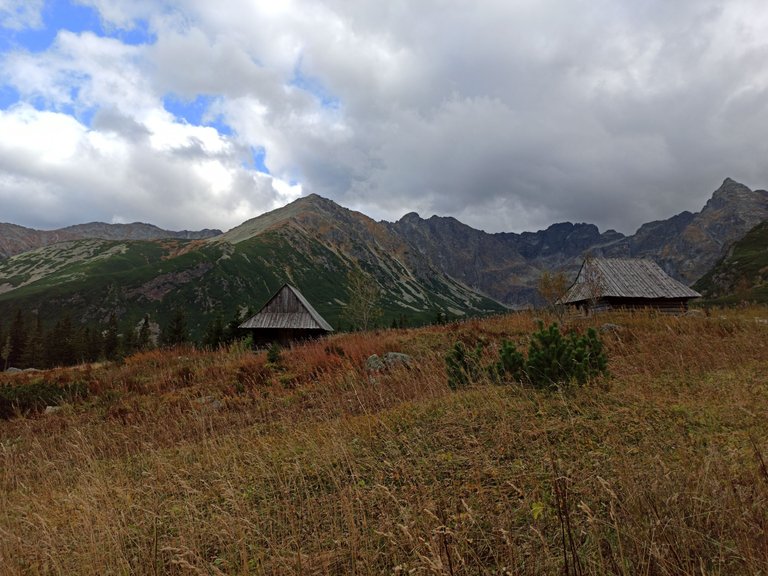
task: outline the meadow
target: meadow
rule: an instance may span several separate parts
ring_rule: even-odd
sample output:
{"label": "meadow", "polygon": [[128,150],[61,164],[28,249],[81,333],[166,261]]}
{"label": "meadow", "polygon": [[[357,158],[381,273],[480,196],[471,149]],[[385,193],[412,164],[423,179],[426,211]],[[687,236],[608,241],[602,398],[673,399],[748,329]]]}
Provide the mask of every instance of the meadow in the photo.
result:
{"label": "meadow", "polygon": [[[768,573],[768,324],[768,308],[750,308],[690,317],[618,314],[569,321],[568,328],[581,331],[610,322],[621,327],[601,333],[608,356],[610,376],[565,391],[543,392],[515,383],[499,385],[481,376],[466,389],[449,388],[444,356],[455,342],[483,343],[486,360],[492,362],[503,337],[523,345],[537,326],[532,314],[514,314],[427,328],[343,334],[283,350],[277,363],[238,345],[212,352],[185,348],[144,352],[115,363],[0,376],[0,386],[53,385],[82,391],[54,410],[12,414],[0,421],[0,572],[4,575],[243,574],[502,574],[731,575]],[[410,354],[412,363],[372,374],[365,368],[368,356],[391,351]]]}

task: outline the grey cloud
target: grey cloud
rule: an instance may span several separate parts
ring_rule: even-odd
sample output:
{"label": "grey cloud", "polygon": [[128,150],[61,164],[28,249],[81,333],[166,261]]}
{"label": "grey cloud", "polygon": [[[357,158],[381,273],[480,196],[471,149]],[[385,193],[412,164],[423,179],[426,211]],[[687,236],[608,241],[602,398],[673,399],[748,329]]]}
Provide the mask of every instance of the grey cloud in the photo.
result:
{"label": "grey cloud", "polygon": [[[126,80],[127,101],[148,108],[168,93],[190,100],[201,93],[215,98],[209,114],[219,115],[233,128],[232,149],[214,154],[195,141],[160,155],[141,142],[147,126],[129,113],[131,106],[106,97],[106,81],[95,81],[85,96],[113,107],[97,114],[92,128],[116,133],[132,144],[130,171],[124,182],[141,201],[118,196],[126,211],[141,209],[150,216],[152,203],[206,204],[210,209],[179,211],[175,218],[188,217],[197,222],[204,213],[221,218],[243,204],[262,211],[278,198],[266,179],[238,167],[250,147],[264,146],[268,165],[278,178],[301,181],[305,192],[316,192],[379,217],[396,218],[411,210],[455,216],[488,231],[536,229],[561,220],[585,221],[631,233],[643,222],[698,208],[727,175],[754,187],[768,186],[765,130],[768,125],[768,46],[763,33],[768,20],[761,0],[595,1],[541,0],[536,2],[429,0],[411,3],[331,0],[309,3],[264,4],[247,0],[232,0],[227,11],[206,0],[165,1],[159,12],[151,2],[133,3],[123,0],[90,0],[113,25],[127,26],[131,18],[148,18],[158,41],[151,46],[125,52],[109,44],[126,73],[108,81]],[[230,192],[215,196],[190,169],[191,163],[215,157],[228,165],[234,180]],[[336,98],[339,106],[327,106],[321,96]],[[68,54],[80,55],[69,36]],[[220,220],[198,225],[225,227]],[[297,71],[308,82],[296,83]]]}
{"label": "grey cloud", "polygon": [[91,123],[93,129],[104,132],[111,132],[117,134],[126,139],[133,141],[145,140],[150,136],[151,132],[142,124],[112,108],[100,108],[95,113]]}
{"label": "grey cloud", "polygon": [[[664,217],[685,209],[697,209],[725,175],[768,180],[757,150],[764,148],[756,132],[766,126],[759,90],[752,89],[765,47],[721,46],[723,36],[738,35],[739,29],[723,29],[724,2],[653,3],[650,9],[627,3],[601,3],[586,13],[569,12],[562,2],[543,2],[528,15],[500,5],[482,10],[459,3],[450,4],[446,14],[422,6],[387,23],[389,43],[415,58],[429,89],[402,88],[403,97],[382,110],[378,104],[358,107],[366,113],[347,118],[356,136],[339,148],[323,149],[326,164],[297,144],[297,163],[304,168],[309,188],[393,215],[418,203],[437,213],[465,214],[476,227],[524,229],[558,219],[585,220],[630,232],[645,220]],[[374,82],[371,90],[359,89],[346,98],[345,78],[330,65],[327,77],[345,101],[376,102],[380,95]],[[524,208],[516,213],[464,209],[468,206],[502,207],[507,205]],[[372,19],[365,21],[372,36],[383,32]],[[746,21],[755,4],[741,3]],[[363,156],[344,170],[337,170],[356,155]],[[745,111],[734,109],[733,98],[744,102]],[[318,57],[309,63],[326,64]],[[620,9],[602,11],[610,4]],[[414,28],[434,33],[420,35]]]}

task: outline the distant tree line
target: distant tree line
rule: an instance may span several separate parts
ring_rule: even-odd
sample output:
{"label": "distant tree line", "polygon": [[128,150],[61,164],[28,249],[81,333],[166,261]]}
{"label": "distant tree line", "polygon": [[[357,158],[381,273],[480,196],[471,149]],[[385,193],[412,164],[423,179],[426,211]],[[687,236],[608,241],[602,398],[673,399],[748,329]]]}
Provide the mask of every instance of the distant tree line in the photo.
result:
{"label": "distant tree line", "polygon": [[[238,310],[228,321],[219,313],[210,320],[199,338],[193,339],[185,309],[177,306],[163,325],[158,325],[147,315],[138,322],[119,321],[116,313],[111,313],[105,323],[83,325],[66,314],[55,322],[44,325],[37,314],[15,310],[9,320],[0,319],[0,372],[11,367],[23,369],[30,368],[44,369],[90,362],[119,360],[135,353],[159,347],[170,347],[186,344],[209,349],[215,349],[246,337],[237,327],[247,318],[253,315],[252,309]],[[363,310],[369,304],[357,303],[353,307],[356,316],[353,321],[351,315],[343,317],[348,322],[336,327],[341,330],[354,330],[382,328],[388,324],[380,323],[381,309]],[[431,319],[414,319],[401,314],[391,319],[390,328],[403,328],[433,323],[440,324],[456,319],[436,308]]]}
{"label": "distant tree line", "polygon": [[115,313],[111,314],[106,323],[95,325],[86,325],[76,322],[67,313],[53,324],[45,326],[37,314],[24,313],[19,308],[13,313],[9,322],[0,322],[0,371],[13,367],[22,369],[29,368],[41,369],[107,360],[111,361],[160,346],[172,346],[187,344],[215,348],[229,343],[242,336],[237,328],[245,314],[238,314],[226,323],[219,314],[210,322],[201,340],[192,341],[186,313],[182,307],[174,308],[169,320],[159,330],[147,314],[139,323],[119,322]]}

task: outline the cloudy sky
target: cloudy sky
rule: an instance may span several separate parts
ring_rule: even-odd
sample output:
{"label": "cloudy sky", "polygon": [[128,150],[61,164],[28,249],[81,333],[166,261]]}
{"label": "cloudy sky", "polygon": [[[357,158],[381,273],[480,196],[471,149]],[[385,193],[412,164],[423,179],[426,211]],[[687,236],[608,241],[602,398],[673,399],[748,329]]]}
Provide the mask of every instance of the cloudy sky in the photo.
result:
{"label": "cloudy sky", "polygon": [[377,218],[393,220],[410,211],[451,216],[488,231],[536,230],[562,220],[585,221],[631,234],[640,223],[686,210],[698,210],[727,175],[758,189],[768,185],[768,8],[762,0],[306,0],[0,0],[0,220],[44,229],[94,220],[113,222],[148,221],[167,228],[229,227],[313,191]]}

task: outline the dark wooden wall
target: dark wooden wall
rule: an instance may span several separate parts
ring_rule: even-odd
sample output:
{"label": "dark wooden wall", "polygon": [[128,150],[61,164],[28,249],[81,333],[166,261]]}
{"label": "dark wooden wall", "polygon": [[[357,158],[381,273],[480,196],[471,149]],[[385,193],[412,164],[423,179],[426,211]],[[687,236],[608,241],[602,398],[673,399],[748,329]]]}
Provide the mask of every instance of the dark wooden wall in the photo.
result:
{"label": "dark wooden wall", "polygon": [[688,310],[688,303],[689,299],[685,298],[675,299],[654,299],[632,298],[600,298],[594,303],[586,302],[579,302],[574,306],[576,313],[586,314],[603,312],[613,310],[655,310],[667,314],[681,314]]}

